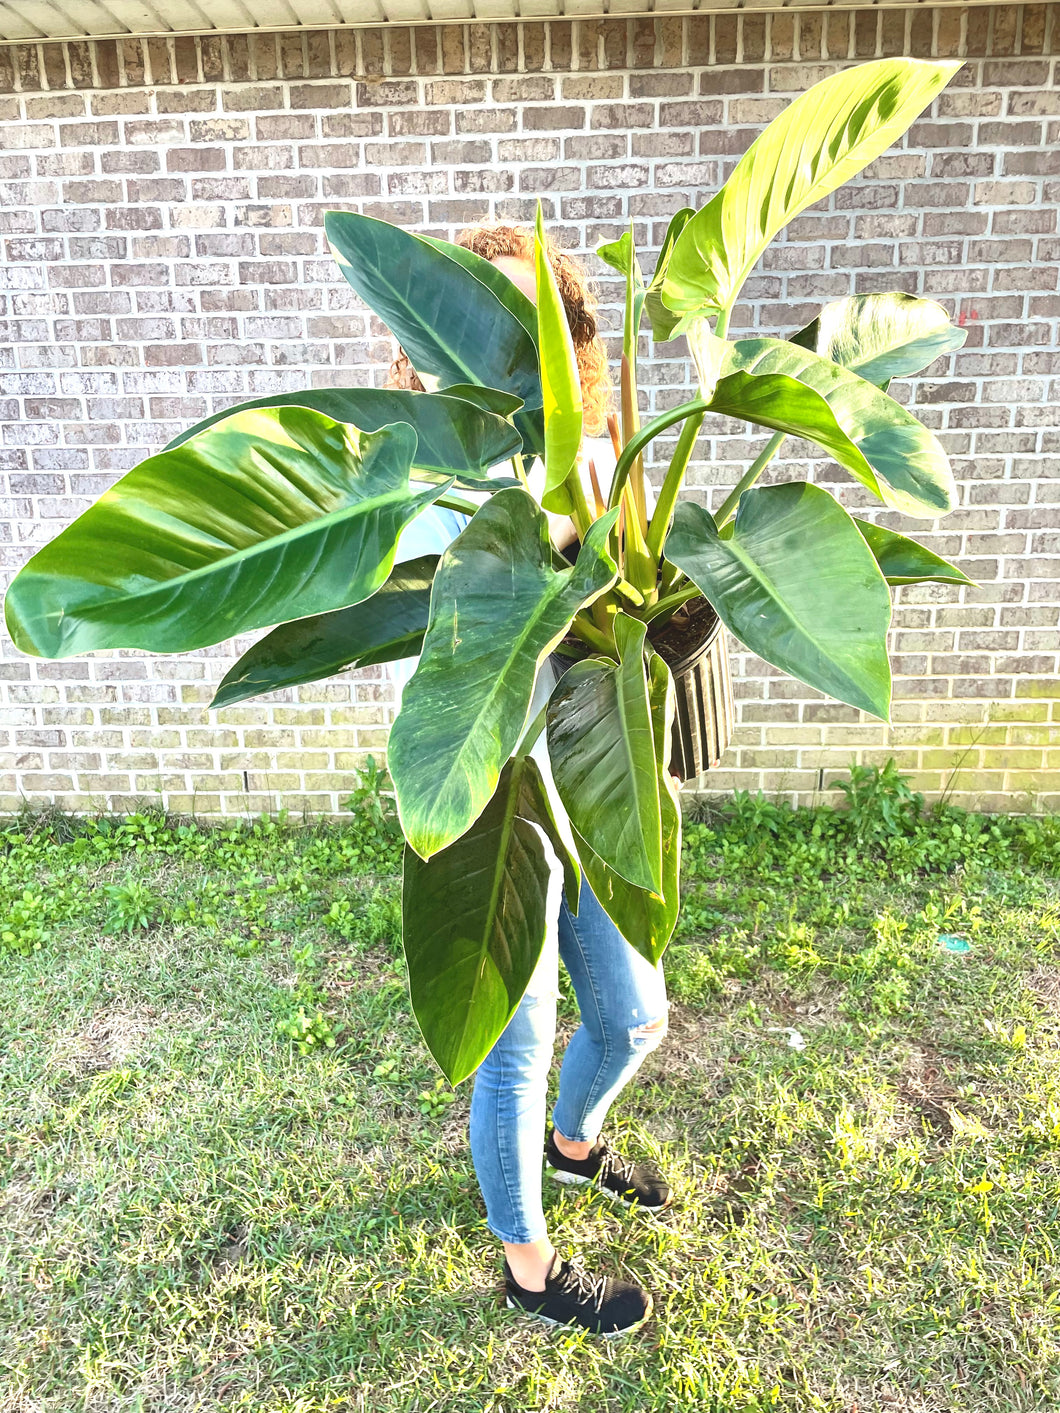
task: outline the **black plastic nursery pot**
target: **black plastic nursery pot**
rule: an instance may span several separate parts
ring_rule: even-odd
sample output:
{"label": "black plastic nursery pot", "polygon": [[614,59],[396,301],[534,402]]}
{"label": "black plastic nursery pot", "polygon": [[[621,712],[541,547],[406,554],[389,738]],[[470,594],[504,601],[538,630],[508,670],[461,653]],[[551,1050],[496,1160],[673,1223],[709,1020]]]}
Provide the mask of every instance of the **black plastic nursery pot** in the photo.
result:
{"label": "black plastic nursery pot", "polygon": [[[649,629],[649,641],[668,666],[674,679],[676,704],[672,733],[671,773],[689,781],[718,766],[735,726],[735,710],[728,647],[723,624],[708,601],[698,598],[683,607],[655,633]],[[550,656],[559,676],[576,660],[558,651]],[[589,651],[581,641],[567,640],[583,657]]]}
{"label": "black plastic nursery pot", "polygon": [[676,703],[672,734],[671,772],[688,781],[717,766],[731,738],[736,721],[728,647],[724,626],[711,605],[702,598],[687,604],[664,625],[658,635],[648,634],[654,648],[667,664],[674,680]]}

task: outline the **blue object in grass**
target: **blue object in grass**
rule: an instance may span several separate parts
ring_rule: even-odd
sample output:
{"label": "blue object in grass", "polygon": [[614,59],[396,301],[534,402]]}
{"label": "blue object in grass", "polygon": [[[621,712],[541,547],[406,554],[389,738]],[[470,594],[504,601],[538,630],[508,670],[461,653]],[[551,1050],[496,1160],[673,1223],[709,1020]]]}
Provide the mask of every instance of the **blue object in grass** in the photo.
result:
{"label": "blue object in grass", "polygon": [[954,954],[964,954],[972,951],[972,944],[964,937],[958,935],[940,934],[938,940],[943,949]]}

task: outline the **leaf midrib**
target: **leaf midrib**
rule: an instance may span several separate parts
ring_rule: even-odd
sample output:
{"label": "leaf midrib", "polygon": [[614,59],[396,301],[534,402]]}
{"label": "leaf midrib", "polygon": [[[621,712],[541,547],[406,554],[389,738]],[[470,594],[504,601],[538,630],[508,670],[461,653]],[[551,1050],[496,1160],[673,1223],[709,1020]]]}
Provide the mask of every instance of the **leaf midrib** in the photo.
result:
{"label": "leaf midrib", "polygon": [[[399,506],[404,502],[410,505],[415,503],[416,497],[405,495],[401,486],[393,490],[367,498],[294,528],[218,558],[210,563],[167,579],[156,580],[137,590],[112,592],[86,606],[88,611],[136,602],[155,592],[193,585],[197,581],[236,566],[266,552],[282,549],[314,534],[323,532],[348,519],[390,506]],[[62,581],[67,577],[53,572],[43,573],[38,572],[27,577]],[[429,488],[441,494],[444,488]],[[110,586],[97,586],[105,590]]]}
{"label": "leaf midrib", "polygon": [[[509,777],[507,797],[502,817],[496,828],[499,835],[499,845],[495,854],[496,864],[484,921],[482,936],[478,940],[474,977],[472,983],[472,996],[476,995],[480,987],[483,963],[491,955],[490,938],[497,912],[497,903],[506,878],[508,853],[515,826],[518,798],[525,766],[525,757],[514,763]],[[450,1051],[453,1056],[462,1056],[474,1008],[473,1004],[464,1010],[458,1041]]]}
{"label": "leaf midrib", "polygon": [[[495,682],[472,721],[449,770],[443,778],[434,794],[435,803],[449,791],[450,785],[471,746],[473,738],[481,722],[501,692],[514,662],[530,635],[531,631],[544,615],[546,610],[569,586],[576,572],[576,565],[567,570],[556,573],[556,579],[564,582],[547,585],[544,596],[537,601],[536,612],[525,623],[496,677]],[[578,611],[573,609],[571,616]]]}
{"label": "leaf midrib", "polygon": [[[391,292],[396,302],[405,313],[414,317],[418,322],[422,323],[422,314],[383,273],[384,267],[381,263],[375,266],[380,282]],[[444,342],[439,335],[438,328],[434,327],[431,331],[456,365],[461,368],[466,380],[473,384],[479,384],[480,380],[471,367],[461,360],[449,344]],[[330,238],[328,244],[337,263],[353,268],[353,263],[342,252],[337,250]],[[518,323],[516,318],[487,286],[477,281],[479,285],[497,305],[501,309]],[[466,269],[457,262],[449,260],[449,264],[456,264],[458,268]],[[440,260],[448,259],[436,251]]]}

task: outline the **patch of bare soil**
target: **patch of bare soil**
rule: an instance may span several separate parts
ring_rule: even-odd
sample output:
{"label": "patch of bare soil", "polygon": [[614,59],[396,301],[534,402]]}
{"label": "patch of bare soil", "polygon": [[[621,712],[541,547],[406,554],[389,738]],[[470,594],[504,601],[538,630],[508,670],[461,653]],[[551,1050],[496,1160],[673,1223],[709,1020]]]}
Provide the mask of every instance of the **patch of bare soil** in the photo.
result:
{"label": "patch of bare soil", "polygon": [[98,1010],[81,1029],[59,1036],[54,1043],[49,1061],[49,1068],[62,1070],[77,1078],[112,1069],[124,1063],[138,1052],[147,1036],[156,1028],[156,1011],[150,1007],[125,1008],[114,1006]]}
{"label": "patch of bare soil", "polygon": [[1040,967],[1028,974],[1025,980],[1027,986],[1045,1007],[1056,1014],[1060,1015],[1060,968]]}
{"label": "patch of bare soil", "polygon": [[961,1096],[952,1084],[944,1063],[936,1051],[931,1047],[917,1046],[912,1048],[897,1085],[898,1092],[903,1101],[938,1139],[946,1143],[953,1135],[953,1117]]}

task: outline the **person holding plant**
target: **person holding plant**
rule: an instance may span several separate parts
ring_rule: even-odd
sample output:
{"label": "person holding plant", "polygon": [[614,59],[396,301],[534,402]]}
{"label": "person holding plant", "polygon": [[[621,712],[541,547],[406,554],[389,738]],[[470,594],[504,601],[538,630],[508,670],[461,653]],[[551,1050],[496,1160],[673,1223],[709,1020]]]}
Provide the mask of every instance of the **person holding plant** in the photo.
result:
{"label": "person holding plant", "polygon": [[[470,1140],[491,1227],[505,1244],[508,1303],[546,1318],[612,1335],[647,1318],[652,1300],[636,1286],[593,1277],[555,1254],[542,1215],[538,1166],[553,1038],[557,954],[568,962],[584,1018],[566,1053],[547,1157],[561,1181],[591,1181],[643,1209],[667,1205],[666,1183],[614,1154],[599,1134],[609,1105],[667,1026],[661,962],[680,907],[681,812],[668,769],[674,740],[707,702],[688,654],[716,652],[712,717],[729,716],[723,624],[749,651],[829,697],[888,721],[892,686],[888,646],[892,585],[970,582],[962,572],[911,538],[857,515],[813,481],[759,482],[788,435],[812,441],[890,511],[932,522],[958,504],[958,488],[942,444],[887,388],[960,348],[965,336],[936,302],[886,290],[839,298],[789,337],[728,338],[744,282],[782,228],[884,154],[953,78],[960,62],[889,57],[830,73],[771,120],[703,209],[675,211],[646,280],[631,228],[598,252],[625,279],[620,426],[608,495],[598,484],[604,451],[582,437],[602,431],[608,385],[582,273],[546,239],[540,206],[534,234],[502,227],[470,232],[460,246],[352,211],[325,212],[325,234],[343,277],[390,329],[434,390],[310,387],[214,412],[126,475],[21,568],[5,596],[5,621],[18,650],[46,659],[125,649],[186,653],[267,627],[218,684],[213,707],[420,653],[387,745],[403,837],[402,939],[414,1012],[430,1051],[452,1084],[477,1071]],[[681,492],[706,417],[739,419],[772,435],[714,510]],[[696,395],[639,426],[637,348],[645,314],[656,343],[686,337]],[[664,431],[680,428],[649,513],[643,453]],[[546,657],[555,646],[579,659],[553,684]],[[703,769],[703,752],[681,750],[685,774]],[[580,540],[574,564],[556,550]]]}
{"label": "person holding plant", "polygon": [[[618,1155],[600,1130],[615,1099],[666,1033],[667,1003],[661,963],[654,966],[625,942],[583,878],[577,915],[568,906],[560,863],[554,858],[548,904],[549,932],[538,964],[515,1014],[476,1072],[471,1106],[470,1145],[491,1231],[503,1241],[507,1304],[552,1323],[579,1326],[610,1337],[638,1327],[652,1313],[652,1296],[634,1284],[590,1273],[578,1262],[561,1258],[549,1238],[542,1205],[541,1168],[548,1079],[555,1044],[558,961],[561,956],[574,985],[582,1020],[566,1048],[545,1156],[551,1175],[562,1184],[595,1184],[614,1201],[643,1212],[659,1212],[670,1203],[670,1187],[645,1166]],[[595,304],[582,266],[549,239],[546,250],[562,299],[575,349],[586,430],[581,463],[587,497],[606,498],[616,463],[610,439],[602,437],[612,399],[606,351],[596,329]],[[497,224],[472,228],[457,238],[460,245],[494,264],[532,301],[536,300],[533,231]],[[411,524],[401,544],[401,558],[439,551],[463,528],[467,517],[434,506]],[[424,388],[403,350],[391,367],[387,386],[420,391]],[[575,543],[576,530],[570,518],[549,513],[552,542],[562,551]],[[547,661],[541,669],[531,720],[547,700],[555,681]],[[543,735],[530,752],[547,780],[552,783]],[[538,461],[527,472],[528,487],[540,500],[544,469]],[[390,664],[398,687],[415,670],[416,658]],[[564,815],[553,790],[553,804],[562,827]]]}

